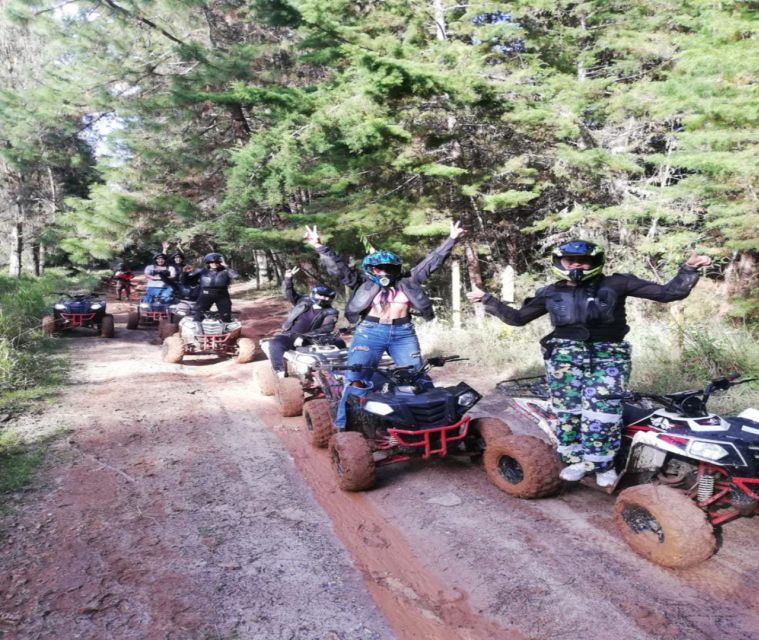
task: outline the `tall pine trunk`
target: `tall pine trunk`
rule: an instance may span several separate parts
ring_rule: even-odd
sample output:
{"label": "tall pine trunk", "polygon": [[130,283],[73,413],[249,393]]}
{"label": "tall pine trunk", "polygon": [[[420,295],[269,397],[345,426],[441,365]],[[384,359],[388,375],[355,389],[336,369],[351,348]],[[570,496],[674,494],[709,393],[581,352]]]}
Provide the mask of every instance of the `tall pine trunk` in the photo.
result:
{"label": "tall pine trunk", "polygon": [[16,219],[12,225],[11,230],[11,237],[9,261],[9,276],[16,278],[20,276],[22,267],[23,250],[24,210],[20,202],[17,202],[18,209]]}

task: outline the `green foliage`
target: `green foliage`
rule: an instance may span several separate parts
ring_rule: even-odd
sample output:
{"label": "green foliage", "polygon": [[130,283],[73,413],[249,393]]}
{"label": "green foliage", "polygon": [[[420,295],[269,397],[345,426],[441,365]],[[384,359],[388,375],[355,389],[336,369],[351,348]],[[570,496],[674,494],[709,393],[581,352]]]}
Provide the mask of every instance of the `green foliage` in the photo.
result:
{"label": "green foliage", "polygon": [[[529,270],[550,243],[575,235],[593,237],[637,265],[654,259],[663,271],[672,271],[693,244],[725,258],[758,251],[759,126],[759,35],[752,2],[676,2],[672,0],[517,0],[504,6],[478,1],[449,6],[437,17],[432,3],[411,0],[359,3],[342,0],[262,0],[240,5],[201,5],[195,1],[133,0],[124,14],[103,6],[61,19],[49,9],[53,0],[25,0],[22,22],[44,33],[49,45],[50,73],[29,100],[20,92],[4,92],[0,102],[17,141],[27,136],[36,143],[15,145],[13,162],[39,161],[41,149],[62,151],[82,116],[113,112],[120,125],[99,165],[102,183],[68,198],[66,213],[46,222],[49,233],[74,262],[110,257],[128,247],[140,251],[164,237],[177,237],[194,249],[298,251],[301,225],[317,223],[338,251],[362,252],[361,239],[418,257],[433,245],[450,217],[462,220],[483,250],[485,271],[510,263],[520,271]],[[756,309],[754,293],[738,302],[741,308]],[[137,19],[148,14],[162,32]]]}
{"label": "green foliage", "polygon": [[17,402],[19,398],[11,394],[38,386],[56,385],[61,379],[62,367],[47,341],[42,338],[40,324],[42,316],[50,312],[55,293],[70,288],[83,288],[94,283],[91,276],[73,281],[61,272],[54,271],[41,278],[28,277],[10,278],[0,275],[0,388],[4,389],[0,395],[0,407],[10,402]]}

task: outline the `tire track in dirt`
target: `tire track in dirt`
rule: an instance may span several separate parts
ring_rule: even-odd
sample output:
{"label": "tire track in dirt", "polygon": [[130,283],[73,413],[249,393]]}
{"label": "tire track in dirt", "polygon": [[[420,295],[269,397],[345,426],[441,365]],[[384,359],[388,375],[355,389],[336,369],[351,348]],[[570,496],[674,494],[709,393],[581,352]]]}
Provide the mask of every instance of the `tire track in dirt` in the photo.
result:
{"label": "tire track in dirt", "polygon": [[304,442],[305,438],[297,419],[283,419],[267,413],[261,417],[287,448],[318,501],[330,517],[336,532],[351,553],[355,563],[365,576],[370,592],[399,637],[403,639],[474,640],[489,638],[496,640],[523,640],[527,637],[515,631],[505,630],[470,608],[466,591],[446,583],[428,566],[419,561],[402,532],[390,524],[387,516],[363,494],[344,493],[336,487],[326,451],[314,451]]}
{"label": "tire track in dirt", "polygon": [[65,638],[137,640],[220,638],[323,638],[331,640],[389,640],[393,637],[366,592],[360,575],[329,529],[329,524],[273,435],[249,413],[230,411],[215,399],[243,368],[230,362],[182,367],[162,364],[152,331],[125,331],[121,325],[116,339],[107,341],[81,336],[67,338],[77,376],[50,412],[29,420],[68,427],[68,436],[57,441],[34,491],[28,492],[10,521],[4,520],[5,537],[0,556],[5,571],[0,576],[0,634],[5,638]]}

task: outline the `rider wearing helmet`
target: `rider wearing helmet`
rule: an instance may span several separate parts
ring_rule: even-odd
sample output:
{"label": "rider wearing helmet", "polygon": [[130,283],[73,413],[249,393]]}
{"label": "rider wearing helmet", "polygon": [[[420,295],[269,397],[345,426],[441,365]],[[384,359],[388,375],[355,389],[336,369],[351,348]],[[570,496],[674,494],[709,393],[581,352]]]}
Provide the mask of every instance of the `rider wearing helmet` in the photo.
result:
{"label": "rider wearing helmet", "polygon": [[[332,306],[336,293],[334,289],[322,284],[312,287],[309,295],[298,294],[294,287],[293,277],[299,270],[298,266],[285,271],[283,286],[283,294],[293,306],[282,326],[282,331],[274,336],[269,342],[269,356],[272,368],[278,376],[284,377],[284,363],[283,354],[288,350],[309,342],[308,334],[329,334],[334,330],[339,314]],[[340,337],[334,337],[329,342],[342,349],[347,345]]]}
{"label": "rider wearing helmet", "polygon": [[552,271],[560,281],[540,289],[518,309],[475,287],[467,296],[470,301],[483,303],[486,311],[510,325],[522,326],[548,313],[554,329],[541,340],[552,404],[558,420],[556,431],[561,458],[567,465],[560,474],[564,480],[577,481],[595,470],[597,485],[604,487],[613,486],[618,478],[612,460],[620,446],[622,404],[619,399],[603,399],[624,393],[631,371],[631,347],[624,339],[629,330],[626,320],[625,303],[628,296],[669,303],[686,298],[699,279],[698,268],[711,265],[711,258],[693,253],[671,282],[662,285],[641,279],[631,274],[602,274],[605,258],[603,249],[590,241],[574,240],[558,246],[552,253]]}
{"label": "rider wearing helmet", "polygon": [[173,297],[173,291],[167,282],[176,277],[176,271],[168,264],[166,253],[158,253],[154,255],[152,264],[147,266],[144,272],[147,279],[147,287],[144,298],[145,302],[153,302],[156,298],[162,301],[171,301]]}
{"label": "rider wearing helmet", "polygon": [[178,281],[183,270],[185,265],[185,259],[184,255],[181,251],[177,251],[169,256],[169,262],[170,266],[174,269],[175,273],[175,280]]}
{"label": "rider wearing helmet", "polygon": [[235,271],[225,266],[221,254],[213,252],[206,255],[203,259],[203,267],[190,271],[188,266],[184,267],[183,274],[180,281],[183,286],[189,287],[199,285],[199,294],[194,306],[194,319],[198,332],[202,334],[202,323],[205,313],[215,304],[223,322],[231,322],[231,301],[228,288],[234,278],[239,274]]}
{"label": "rider wearing helmet", "polygon": [[[348,357],[347,365],[376,367],[386,350],[397,366],[411,366],[418,370],[422,364],[421,351],[410,315],[410,309],[414,307],[426,321],[434,317],[431,301],[422,287],[422,283],[441,267],[464,230],[456,223],[451,223],[449,238],[409,271],[404,272],[400,258],[391,251],[381,250],[372,252],[364,258],[360,270],[349,266],[326,246],[322,244],[316,227],[307,229],[305,240],[316,249],[330,274],[336,276],[353,291],[345,309],[345,316],[352,323],[359,322],[354,335]],[[335,424],[337,429],[344,429],[346,420],[346,402],[349,395],[364,395],[370,387],[371,372],[347,370],[346,375],[347,382],[338,408]]]}

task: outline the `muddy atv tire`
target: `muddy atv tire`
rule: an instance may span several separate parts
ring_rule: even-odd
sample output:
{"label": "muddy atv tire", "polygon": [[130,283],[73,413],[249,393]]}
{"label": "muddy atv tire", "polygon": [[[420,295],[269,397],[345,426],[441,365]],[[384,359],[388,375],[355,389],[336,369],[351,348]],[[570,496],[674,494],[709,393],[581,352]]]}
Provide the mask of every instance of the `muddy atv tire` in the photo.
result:
{"label": "muddy atv tire", "polygon": [[304,396],[300,381],[296,378],[289,378],[278,378],[278,382],[276,391],[276,395],[279,406],[280,414],[284,417],[291,417],[300,415],[303,409],[304,401]]}
{"label": "muddy atv tire", "polygon": [[158,327],[158,331],[159,339],[163,341],[167,338],[179,332],[179,327],[178,323],[173,323],[165,318],[161,318]]}
{"label": "muddy atv tire", "polygon": [[330,439],[335,432],[334,425],[330,414],[328,400],[321,398],[306,402],[303,408],[303,415],[305,420],[308,440],[311,445],[318,448],[327,448]]}
{"label": "muddy atv tire", "polygon": [[278,381],[279,380],[272,369],[269,360],[258,363],[255,372],[255,379],[258,387],[262,395],[267,396],[272,396],[276,393]]}
{"label": "muddy atv tire", "polygon": [[130,311],[127,317],[126,328],[129,330],[134,330],[138,328],[139,324],[139,312],[135,311]]}
{"label": "muddy atv tire", "polygon": [[628,488],[621,492],[616,501],[614,512],[615,522],[627,544],[638,554],[657,564],[672,568],[684,568],[696,565],[706,560],[716,551],[716,540],[714,530],[705,513],[684,493],[671,487],[647,484]]}
{"label": "muddy atv tire", "polygon": [[237,363],[242,364],[249,363],[253,361],[255,355],[256,347],[254,340],[244,337],[238,338],[238,354],[236,360]]}
{"label": "muddy atv tire", "polygon": [[102,319],[100,326],[100,336],[104,338],[114,338],[114,319],[113,315],[109,314],[105,314]]}
{"label": "muddy atv tire", "polygon": [[490,481],[498,488],[511,496],[527,499],[546,497],[557,493],[561,487],[561,481],[559,476],[560,466],[552,447],[544,441],[536,437],[524,435],[511,435],[494,439],[488,442],[484,455],[484,467]]}
{"label": "muddy atv tire", "polygon": [[184,344],[180,336],[174,335],[165,339],[162,346],[163,358],[164,362],[173,363],[181,363],[184,353]]}
{"label": "muddy atv tire", "polygon": [[469,424],[469,429],[472,436],[479,440],[484,450],[489,442],[491,442],[499,438],[512,435],[511,428],[504,421],[499,418],[493,417],[479,417],[471,420]]}
{"label": "muddy atv tire", "polygon": [[52,335],[56,327],[56,323],[53,316],[47,315],[42,318],[41,325],[41,329],[44,334],[48,335]]}
{"label": "muddy atv tire", "polygon": [[338,480],[338,486],[344,491],[362,491],[371,488],[375,483],[375,463],[368,442],[362,434],[355,432],[339,432],[332,436],[329,442],[329,450],[332,466]]}

